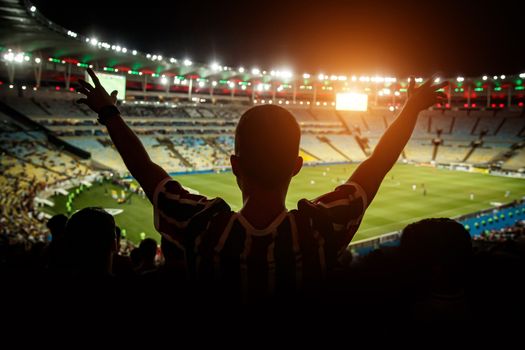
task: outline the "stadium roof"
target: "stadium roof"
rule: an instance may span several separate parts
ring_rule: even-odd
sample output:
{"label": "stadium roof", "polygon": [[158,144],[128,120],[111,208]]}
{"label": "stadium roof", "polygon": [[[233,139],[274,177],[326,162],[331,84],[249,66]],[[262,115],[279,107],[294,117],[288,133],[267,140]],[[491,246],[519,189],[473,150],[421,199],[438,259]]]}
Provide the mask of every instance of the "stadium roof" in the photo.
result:
{"label": "stadium roof", "polygon": [[[390,83],[397,80],[392,77],[375,77],[332,75],[321,74],[317,75],[304,74],[294,75],[288,70],[275,70],[267,71],[257,68],[227,67],[216,63],[200,64],[192,62],[189,58],[177,58],[141,52],[137,50],[105,42],[100,38],[87,37],[67,29],[49,20],[28,0],[0,0],[0,51],[4,58],[26,60],[46,60],[50,62],[65,64],[70,63],[82,67],[92,66],[96,69],[114,72],[125,72],[136,75],[151,75],[155,77],[179,77],[183,79],[190,76],[194,79],[207,79],[221,82],[221,84],[231,84],[231,80],[241,84],[251,82],[262,83],[279,82],[286,83],[294,81],[310,85],[315,81],[322,82],[332,81],[339,82],[353,81],[362,82]],[[505,80],[512,81],[519,76],[485,76],[482,80]],[[465,78],[457,76],[457,82],[462,82]],[[519,79],[525,78],[525,74],[521,73]],[[475,80],[481,80],[480,76]]]}

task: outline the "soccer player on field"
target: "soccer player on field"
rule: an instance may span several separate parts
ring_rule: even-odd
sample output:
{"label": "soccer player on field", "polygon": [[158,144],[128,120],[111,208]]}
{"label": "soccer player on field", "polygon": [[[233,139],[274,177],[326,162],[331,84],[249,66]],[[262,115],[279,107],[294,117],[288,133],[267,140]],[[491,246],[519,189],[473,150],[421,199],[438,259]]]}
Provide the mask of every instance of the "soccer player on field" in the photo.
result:
{"label": "soccer player on field", "polygon": [[268,105],[251,108],[241,116],[236,129],[234,154],[230,158],[233,174],[242,193],[243,206],[239,212],[233,211],[223,199],[190,194],[162,168],[151,160],[139,139],[124,121],[115,105],[117,92],[107,93],[92,70],[88,69],[95,86],[81,80],[78,91],[87,96],[78,101],[86,104],[99,115],[99,121],[106,126],[110,136],[129,171],[140,184],[153,205],[155,227],[165,239],[184,249],[188,274],[201,281],[217,281],[227,290],[237,295],[256,299],[274,294],[284,294],[316,285],[339,268],[339,260],[358,229],[365,211],[375,196],[383,179],[398,159],[413,132],[419,112],[447,97],[438,91],[448,83],[432,85],[433,77],[416,89],[413,77],[409,85],[409,96],[402,110],[384,134],[370,157],[360,164],[347,181],[330,192],[311,200],[303,199],[298,202],[297,209],[289,211],[284,204],[291,179],[301,170],[303,159],[298,155],[301,132],[297,121],[289,111],[278,106]]}

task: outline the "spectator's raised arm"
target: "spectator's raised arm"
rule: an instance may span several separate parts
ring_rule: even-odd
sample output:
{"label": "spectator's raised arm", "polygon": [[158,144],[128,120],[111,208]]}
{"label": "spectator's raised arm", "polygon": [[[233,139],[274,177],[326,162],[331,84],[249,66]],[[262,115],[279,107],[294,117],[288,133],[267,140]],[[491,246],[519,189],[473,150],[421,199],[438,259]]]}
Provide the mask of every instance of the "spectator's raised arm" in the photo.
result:
{"label": "spectator's raised arm", "polygon": [[411,76],[408,92],[408,99],[399,115],[389,127],[381,138],[371,156],[361,164],[350,177],[349,182],[354,182],[359,184],[363,189],[367,196],[367,202],[369,205],[376,194],[383,179],[396,162],[411,136],[416,124],[418,114],[421,111],[428,108],[446,97],[444,93],[437,91],[448,84],[448,82],[443,82],[436,85],[432,85],[435,79],[434,75],[417,89],[415,86],[415,79]]}
{"label": "spectator's raised arm", "polygon": [[99,115],[99,121],[106,125],[111,139],[119,152],[126,166],[134,178],[138,181],[148,197],[153,202],[154,192],[160,182],[169,177],[165,170],[151,160],[140,140],[124,121],[115,105],[117,100],[117,91],[108,94],[93,71],[88,68],[88,72],[94,83],[95,87],[83,80],[79,80],[80,86],[77,91],[87,96],[76,101],[79,103],[84,103]]}

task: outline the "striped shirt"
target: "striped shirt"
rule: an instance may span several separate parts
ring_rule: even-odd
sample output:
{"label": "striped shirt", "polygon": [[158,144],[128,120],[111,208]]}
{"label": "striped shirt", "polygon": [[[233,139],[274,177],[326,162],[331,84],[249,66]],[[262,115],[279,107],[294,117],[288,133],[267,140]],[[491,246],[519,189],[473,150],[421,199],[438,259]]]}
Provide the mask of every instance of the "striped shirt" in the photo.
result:
{"label": "striped shirt", "polygon": [[285,294],[316,285],[339,266],[339,259],[356,232],[367,206],[366,194],[358,183],[347,183],[312,201],[304,199],[299,201],[297,209],[280,213],[265,229],[254,228],[241,213],[233,211],[222,198],[209,199],[201,195],[191,194],[175,181],[167,177],[158,185],[153,197],[155,226],[163,236],[184,250],[189,276],[201,282],[218,284],[251,300],[272,295]]}

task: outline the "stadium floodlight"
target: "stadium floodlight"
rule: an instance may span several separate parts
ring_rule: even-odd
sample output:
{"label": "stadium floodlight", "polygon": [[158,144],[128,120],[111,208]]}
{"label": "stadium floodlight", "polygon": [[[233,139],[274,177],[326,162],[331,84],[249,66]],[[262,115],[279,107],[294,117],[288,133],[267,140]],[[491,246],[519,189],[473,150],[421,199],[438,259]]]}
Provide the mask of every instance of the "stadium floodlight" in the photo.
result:
{"label": "stadium floodlight", "polygon": [[95,38],[91,38],[90,40],[90,44],[94,46],[96,46],[98,44],[98,40]]}
{"label": "stadium floodlight", "polygon": [[232,90],[235,86],[235,83],[231,81],[229,83],[228,81],[228,85]]}
{"label": "stadium floodlight", "polygon": [[434,79],[434,83],[439,83],[441,80],[442,79],[438,77]]}
{"label": "stadium floodlight", "polygon": [[35,57],[35,63],[40,64],[41,62],[41,58],[37,57],[36,59]]}
{"label": "stadium floodlight", "polygon": [[212,70],[218,72],[216,71],[221,71],[222,69],[222,68],[219,63],[215,62],[214,62],[211,64],[211,68]]}
{"label": "stadium floodlight", "polygon": [[28,88],[24,85],[20,88],[22,88],[22,90],[26,90]]}
{"label": "stadium floodlight", "polygon": [[123,49],[118,45],[115,47],[115,49],[118,53],[119,52]]}
{"label": "stadium floodlight", "polygon": [[395,107],[393,106],[389,106],[389,111],[394,112],[395,111]]}
{"label": "stadium floodlight", "polygon": [[415,82],[418,83],[424,82],[422,81],[425,80],[421,77],[417,77],[416,79],[415,77]]}
{"label": "stadium floodlight", "polygon": [[360,82],[370,82],[370,77],[366,76],[361,76],[359,79]]}
{"label": "stadium floodlight", "polygon": [[132,50],[132,55],[137,55],[137,50]]}
{"label": "stadium floodlight", "polygon": [[501,75],[500,77],[501,79],[505,79],[507,77],[505,75]]}
{"label": "stadium floodlight", "polygon": [[331,81],[335,81],[339,78],[335,75],[331,75],[330,78]]}
{"label": "stadium floodlight", "polygon": [[178,61],[174,58],[172,56],[169,60],[170,63],[175,63]]}
{"label": "stadium floodlight", "polygon": [[158,61],[160,61],[164,58],[163,57],[162,55],[158,55],[157,58]]}
{"label": "stadium floodlight", "polygon": [[215,87],[216,87],[218,83],[216,82],[218,81],[212,81],[212,86]]}
{"label": "stadium floodlight", "polygon": [[482,78],[485,82],[488,78],[485,74]]}
{"label": "stadium floodlight", "polygon": [[338,80],[341,81],[347,81],[347,77],[343,75],[339,75],[341,76],[338,76]]}
{"label": "stadium floodlight", "polygon": [[205,82],[201,80],[200,82],[199,80],[198,86],[201,87],[201,88],[205,86]]}
{"label": "stadium floodlight", "polygon": [[259,68],[252,68],[251,73],[254,75],[260,75],[261,72]]}
{"label": "stadium floodlight", "polygon": [[357,77],[356,76],[352,76],[351,78],[352,82],[356,82],[357,81]]}
{"label": "stadium floodlight", "polygon": [[493,79],[496,80],[498,79],[498,76],[494,75],[496,76],[493,76]]}
{"label": "stadium floodlight", "polygon": [[9,86],[10,89],[13,89],[14,87],[13,83],[12,85],[11,83]]}
{"label": "stadium floodlight", "polygon": [[127,51],[127,48],[123,47],[125,48],[122,48],[122,52],[125,53],[127,53],[128,49]]}
{"label": "stadium floodlight", "polygon": [[149,54],[146,54],[146,58],[149,58],[147,59],[151,58],[151,54],[147,53]]}
{"label": "stadium floodlight", "polygon": [[293,76],[293,74],[291,70],[282,70],[284,71],[279,71],[277,72],[279,77],[281,77],[285,79],[291,79]]}
{"label": "stadium floodlight", "polygon": [[458,76],[460,77],[457,77],[456,81],[457,79],[457,82],[463,82],[464,81],[464,77]]}
{"label": "stadium floodlight", "polygon": [[150,58],[154,61],[157,59],[157,55],[154,55]]}
{"label": "stadium floodlight", "polygon": [[400,92],[399,91],[395,91],[394,94],[396,96],[400,96]]}
{"label": "stadium floodlight", "polygon": [[522,73],[520,74],[519,75],[520,78],[525,78],[525,73]]}
{"label": "stadium floodlight", "polygon": [[184,59],[183,64],[186,66],[190,66],[194,63],[189,59]]}
{"label": "stadium floodlight", "polygon": [[368,95],[360,93],[336,93],[336,110],[361,111],[366,111],[368,106]]}
{"label": "stadium floodlight", "polygon": [[36,11],[36,7],[35,6],[31,6],[30,9],[31,12],[35,12]]}
{"label": "stadium floodlight", "polygon": [[318,80],[323,81],[325,79],[325,75],[321,73],[321,74],[318,75]]}
{"label": "stadium floodlight", "polygon": [[308,79],[312,76],[308,73],[304,73],[303,76],[304,79]]}
{"label": "stadium floodlight", "polygon": [[239,67],[238,70],[239,73],[244,73],[245,72],[245,68],[243,67]]}

